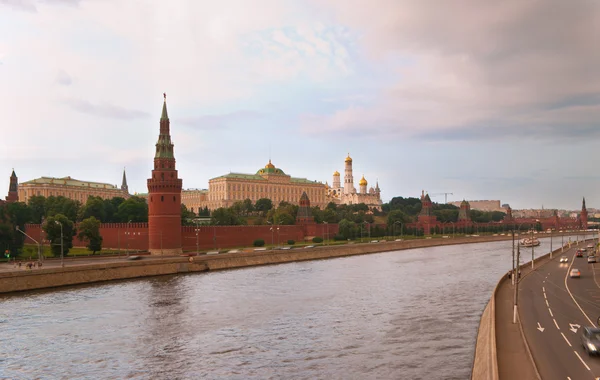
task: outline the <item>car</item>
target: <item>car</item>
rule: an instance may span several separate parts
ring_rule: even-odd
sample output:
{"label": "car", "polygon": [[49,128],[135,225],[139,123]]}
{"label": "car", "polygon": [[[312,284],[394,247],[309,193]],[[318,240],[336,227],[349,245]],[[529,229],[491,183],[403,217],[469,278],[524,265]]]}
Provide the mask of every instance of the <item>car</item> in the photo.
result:
{"label": "car", "polygon": [[587,247],[589,249],[593,249],[594,247],[594,245],[592,244],[588,244]]}
{"label": "car", "polygon": [[590,256],[587,258],[587,262],[590,263],[596,263],[596,257],[594,256]]}
{"label": "car", "polygon": [[568,258],[566,256],[562,256],[559,260],[560,263],[566,263],[568,262]]}
{"label": "car", "polygon": [[583,257],[583,256],[582,252],[578,250],[576,253],[576,257]]}
{"label": "car", "polygon": [[579,270],[575,268],[571,269],[569,276],[572,278],[580,278],[581,274]]}
{"label": "car", "polygon": [[600,348],[600,329],[594,327],[588,326],[583,328],[581,339],[582,345],[588,354],[589,355],[598,355]]}
{"label": "car", "polygon": [[584,253],[587,251],[586,248],[579,248],[578,247],[577,252]]}

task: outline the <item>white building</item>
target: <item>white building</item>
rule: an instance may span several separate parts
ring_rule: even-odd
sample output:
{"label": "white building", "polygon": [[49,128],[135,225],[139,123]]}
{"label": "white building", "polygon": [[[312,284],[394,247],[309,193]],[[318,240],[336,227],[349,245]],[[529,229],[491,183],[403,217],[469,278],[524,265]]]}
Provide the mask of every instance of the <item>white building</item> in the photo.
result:
{"label": "white building", "polygon": [[326,183],[327,198],[329,202],[333,202],[337,204],[358,204],[363,203],[372,208],[381,210],[382,201],[380,195],[380,189],[377,181],[375,188],[371,187],[367,192],[368,181],[363,176],[359,182],[359,191],[354,187],[352,159],[349,155],[345,158],[344,177],[344,182],[342,187],[340,174],[337,170],[333,174],[333,182],[331,187]]}

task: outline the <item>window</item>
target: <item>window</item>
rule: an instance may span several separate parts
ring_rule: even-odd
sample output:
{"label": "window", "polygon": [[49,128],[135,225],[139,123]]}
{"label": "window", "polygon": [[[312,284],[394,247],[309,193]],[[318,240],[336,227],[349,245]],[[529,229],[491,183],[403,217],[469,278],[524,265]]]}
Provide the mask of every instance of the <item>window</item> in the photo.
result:
{"label": "window", "polygon": [[153,197],[150,197],[150,201],[153,202]]}
{"label": "window", "polygon": [[164,196],[161,195],[161,202],[165,201],[164,200]]}
{"label": "window", "polygon": [[164,180],[164,173],[161,173],[161,179]]}
{"label": "window", "polygon": [[176,202],[176,196],[173,196],[173,201]]}

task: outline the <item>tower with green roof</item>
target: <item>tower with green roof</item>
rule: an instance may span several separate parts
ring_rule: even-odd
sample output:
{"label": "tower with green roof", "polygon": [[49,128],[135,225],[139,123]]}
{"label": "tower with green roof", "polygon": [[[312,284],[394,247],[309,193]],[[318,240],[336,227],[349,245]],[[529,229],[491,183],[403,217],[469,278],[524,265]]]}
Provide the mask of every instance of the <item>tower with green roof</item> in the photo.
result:
{"label": "tower with green roof", "polygon": [[174,156],[174,147],[170,134],[170,122],[168,116],[166,102],[166,94],[164,94],[164,100],[160,122],[160,130],[155,153],[152,177],[147,180],[149,213],[148,217],[149,245],[149,252],[154,255],[176,255],[182,253],[181,230],[181,200],[182,180],[178,178],[178,173],[176,169],[176,162]]}

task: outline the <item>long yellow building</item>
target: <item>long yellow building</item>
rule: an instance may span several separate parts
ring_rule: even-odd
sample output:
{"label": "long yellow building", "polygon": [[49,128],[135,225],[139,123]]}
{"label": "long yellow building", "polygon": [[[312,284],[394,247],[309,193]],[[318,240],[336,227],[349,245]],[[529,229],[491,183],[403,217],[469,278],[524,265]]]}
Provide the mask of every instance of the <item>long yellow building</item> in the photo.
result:
{"label": "long yellow building", "polygon": [[42,196],[46,197],[55,196],[61,196],[78,201],[82,203],[86,203],[88,196],[97,196],[107,200],[116,197],[130,198],[125,173],[124,171],[121,188],[111,184],[97,182],[83,181],[74,179],[69,176],[61,178],[43,177],[18,184],[18,195],[19,201],[28,203],[30,197],[35,196]]}
{"label": "long yellow building", "polygon": [[262,198],[270,198],[275,207],[282,201],[297,205],[303,192],[307,192],[311,205],[323,208],[327,205],[326,189],[323,183],[302,178],[291,177],[281,169],[274,166],[269,159],[269,163],[254,174],[232,173],[209,179],[209,190],[182,190],[182,202],[190,210],[196,212],[205,207],[212,210],[222,207],[231,207],[235,202],[250,199],[253,203]]}

